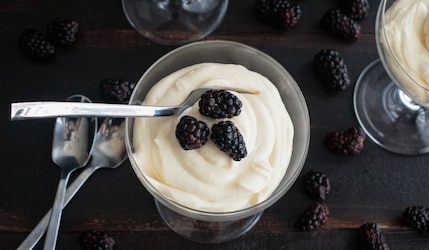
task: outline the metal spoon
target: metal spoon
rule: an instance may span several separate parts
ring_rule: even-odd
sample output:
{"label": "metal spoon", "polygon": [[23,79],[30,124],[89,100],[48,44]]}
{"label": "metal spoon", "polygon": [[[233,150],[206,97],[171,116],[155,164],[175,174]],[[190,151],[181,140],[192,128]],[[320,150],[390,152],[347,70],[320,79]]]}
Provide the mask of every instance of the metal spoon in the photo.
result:
{"label": "metal spoon", "polygon": [[[63,205],[63,209],[67,205],[77,192],[95,171],[101,168],[109,168],[113,169],[119,167],[127,158],[127,154],[125,148],[125,119],[118,119],[106,118],[100,127],[94,141],[91,160],[87,166],[72,183],[68,186]],[[47,228],[52,210],[49,210],[38,224],[16,250],[27,250],[33,248],[44,234]]]}
{"label": "metal spoon", "polygon": [[[85,117],[142,117],[165,116],[170,116],[179,115],[186,109],[191,106],[201,98],[201,95],[211,89],[205,88],[200,88],[191,92],[187,98],[182,104],[175,106],[169,106],[165,107],[157,106],[130,105],[118,104],[92,103],[84,103],[50,102],[33,102],[11,103],[11,120],[19,120],[35,118],[41,118],[75,116],[77,115]],[[238,89],[230,89],[241,93],[250,94],[257,94],[259,91],[250,91]]]}
{"label": "metal spoon", "polygon": [[[96,119],[90,119],[85,117],[73,118],[58,117],[56,121],[53,139],[53,147],[52,156],[53,162],[61,168],[61,174],[51,215],[46,239],[44,249],[49,250],[55,249],[64,200],[65,192],[70,174],[75,170],[86,165],[89,161],[92,142],[91,140],[94,136],[97,128],[96,123]],[[87,97],[79,95],[75,95],[68,98],[67,101],[72,102],[91,102]]]}

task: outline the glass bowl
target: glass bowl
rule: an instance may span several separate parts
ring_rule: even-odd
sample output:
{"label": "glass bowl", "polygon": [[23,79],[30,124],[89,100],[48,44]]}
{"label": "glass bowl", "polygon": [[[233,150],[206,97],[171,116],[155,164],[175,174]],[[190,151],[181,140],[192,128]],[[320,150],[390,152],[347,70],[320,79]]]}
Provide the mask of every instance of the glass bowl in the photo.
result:
{"label": "glass bowl", "polygon": [[[396,44],[389,38],[387,25],[393,25],[385,22],[386,12],[392,5],[401,1],[391,0],[383,0],[381,2],[376,21],[376,36],[377,42],[376,42],[381,61],[388,75],[404,93],[414,101],[423,106],[429,107],[429,89],[428,80],[423,77],[419,79],[417,76],[419,75],[417,68],[426,67],[427,61],[416,60],[416,57],[410,56],[406,57],[407,53],[403,53],[403,48]],[[423,45],[420,45],[421,41],[409,37],[404,41],[411,40],[415,40],[413,46],[409,44],[405,46],[409,48],[419,49],[423,46],[426,51],[428,49]],[[410,63],[414,63],[414,65],[406,66],[403,62],[404,60]],[[415,4],[415,8],[419,8],[419,6]],[[426,22],[423,18],[422,22]],[[422,83],[426,80],[426,84]],[[394,29],[397,29],[396,24]],[[410,27],[405,28],[410,30]]]}
{"label": "glass bowl", "polygon": [[127,19],[137,32],[153,42],[166,45],[179,45],[199,40],[210,34],[217,28],[224,18],[228,5],[228,0],[122,0],[123,9]]}
{"label": "glass bowl", "polygon": [[[427,18],[411,18],[416,12],[425,10],[417,1],[397,0],[381,0],[378,9],[375,24],[375,35],[378,52],[380,59],[369,64],[360,75],[356,83],[354,93],[354,108],[358,121],[367,134],[375,143],[392,152],[405,155],[417,155],[429,153],[429,114],[428,110],[429,104],[429,84],[424,74],[416,73],[420,69],[425,68],[428,60],[427,49],[422,47],[424,43],[422,36],[416,37],[408,33],[414,30],[424,29],[417,24],[426,22]],[[401,4],[399,13],[390,16],[390,9],[397,4]],[[407,15],[406,20],[413,22],[404,26],[397,23],[401,17]],[[419,59],[424,58],[426,53],[426,61]],[[397,32],[394,36],[390,34]],[[423,53],[417,50],[422,49]],[[419,78],[419,74],[424,76]]]}
{"label": "glass bowl", "polygon": [[288,168],[278,187],[265,201],[251,207],[237,211],[225,212],[205,212],[186,207],[172,200],[154,188],[137,165],[133,148],[133,136],[134,118],[126,118],[126,143],[130,161],[136,174],[144,186],[154,197],[159,212],[166,224],[181,236],[194,241],[206,243],[219,243],[234,239],[248,231],[256,224],[264,210],[272,205],[282,197],[291,187],[299,175],[305,162],[308,150],[310,138],[310,122],[308,110],[303,94],[295,81],[284,67],[268,55],[251,47],[239,43],[227,41],[203,41],[182,46],[168,53],[153,64],[143,75],[136,86],[129,103],[134,104],[141,104],[150,88],[160,80],[171,73],[188,66],[205,62],[239,64],[266,77],[277,87],[294,126],[294,133],[292,154]]}

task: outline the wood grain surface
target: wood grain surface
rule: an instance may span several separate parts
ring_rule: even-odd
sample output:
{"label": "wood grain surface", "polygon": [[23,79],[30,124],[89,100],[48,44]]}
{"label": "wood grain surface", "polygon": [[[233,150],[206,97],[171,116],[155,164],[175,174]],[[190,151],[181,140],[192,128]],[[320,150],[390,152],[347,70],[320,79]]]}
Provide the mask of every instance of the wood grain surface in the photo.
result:
{"label": "wood grain surface", "polygon": [[[323,143],[324,137],[331,130],[358,126],[353,109],[353,86],[360,73],[369,63],[378,58],[374,35],[374,22],[379,0],[370,0],[370,14],[361,23],[363,36],[354,43],[346,42],[321,30],[319,26],[320,17],[330,8],[339,7],[341,0],[289,0],[301,5],[302,17],[297,26],[286,32],[262,23],[254,15],[254,0],[230,0],[227,16],[217,30],[205,39],[212,40],[219,39],[240,42],[254,47],[270,55],[281,63],[297,81],[307,101],[311,120],[311,139],[308,157],[301,176],[288,193],[273,206],[266,210],[260,221],[250,232],[236,240],[219,245],[202,245],[183,239],[169,229],[158,215],[152,198],[136,177],[128,161],[116,170],[101,170],[91,177],[64,211],[57,245],[58,249],[80,249],[79,237],[84,230],[94,229],[110,233],[116,240],[116,249],[353,249],[357,249],[357,228],[368,221],[378,223],[391,249],[429,249],[429,239],[417,233],[402,222],[401,215],[405,207],[413,205],[429,206],[429,156],[402,156],[385,151],[367,139],[362,153],[353,156],[333,154]],[[122,78],[135,82],[155,60],[174,48],[150,42],[137,33],[126,20],[120,0],[65,1],[61,0],[1,0],[0,5],[0,80],[0,127],[2,132],[0,142],[0,249],[16,249],[52,205],[61,169],[52,163],[51,154],[54,119],[10,122],[9,117],[10,103],[14,101],[43,100],[63,100],[70,95],[78,93],[86,95],[94,101],[102,101],[98,83],[104,78]],[[42,63],[27,59],[19,50],[17,43],[20,33],[28,27],[44,31],[47,23],[57,17],[69,17],[80,21],[80,32],[77,44],[71,48],[57,49],[57,57],[52,62]],[[327,201],[330,211],[328,223],[311,232],[300,232],[293,226],[295,219],[313,202],[305,195],[301,177],[311,169],[324,172],[330,177],[332,189]],[[311,68],[312,58],[319,50],[328,48],[339,50],[348,65],[352,86],[345,91],[330,91],[318,81]]]}

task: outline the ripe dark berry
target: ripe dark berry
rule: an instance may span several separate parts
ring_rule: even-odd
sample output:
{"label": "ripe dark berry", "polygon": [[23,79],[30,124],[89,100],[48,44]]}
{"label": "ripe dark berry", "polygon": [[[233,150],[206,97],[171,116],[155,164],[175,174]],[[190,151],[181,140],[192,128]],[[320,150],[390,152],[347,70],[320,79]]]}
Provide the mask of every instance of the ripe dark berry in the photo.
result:
{"label": "ripe dark berry", "polygon": [[45,35],[33,29],[29,29],[24,31],[21,35],[19,39],[19,46],[22,52],[27,56],[33,59],[42,60],[49,60],[54,57],[56,53],[54,45],[51,43]]}
{"label": "ripe dark berry", "polygon": [[304,184],[305,190],[309,196],[315,200],[316,201],[325,201],[328,194],[329,194],[330,190],[330,181],[329,179],[324,173],[311,170],[312,171],[308,172],[304,178]]}
{"label": "ripe dark berry", "polygon": [[347,66],[344,60],[341,56],[338,51],[331,49],[320,50],[314,57],[313,60],[313,67],[316,74],[321,81],[330,88],[334,89],[345,90],[350,84]]}
{"label": "ripe dark berry", "polygon": [[239,130],[234,124],[233,122],[229,121],[224,121],[213,125],[212,128],[211,138],[218,148],[223,151],[227,153],[233,160],[238,161],[247,156],[247,151],[245,143],[242,135]]}
{"label": "ripe dark berry", "polygon": [[93,230],[91,231],[87,231],[81,235],[81,239],[80,237],[81,243],[83,248],[87,250],[112,250],[115,243],[113,237],[103,232]]}
{"label": "ripe dark berry", "polygon": [[131,83],[125,80],[121,79],[102,79],[100,82],[100,88],[103,99],[108,102],[113,103],[126,103],[128,102],[136,84],[135,83]]}
{"label": "ripe dark berry", "polygon": [[50,39],[55,43],[58,45],[67,46],[69,46],[75,43],[77,36],[79,28],[78,22],[74,21],[76,20],[62,18],[58,18],[53,20],[47,25],[47,34]]}
{"label": "ripe dark berry", "polygon": [[183,116],[180,120],[176,127],[175,135],[179,143],[184,150],[190,150],[194,149],[199,148],[205,144],[207,140],[209,133],[209,129],[207,125],[203,121],[199,121],[195,118],[190,116]]}
{"label": "ripe dark berry", "polygon": [[364,146],[364,141],[367,135],[359,128],[351,128],[346,131],[332,131],[328,133],[325,139],[325,144],[326,142],[327,147],[336,152],[342,154],[358,154],[363,150]]}
{"label": "ripe dark berry", "polygon": [[301,10],[299,5],[295,4],[291,4],[286,0],[257,0],[255,6],[255,10],[256,14],[260,19],[262,21],[276,26],[287,30],[295,27],[299,20],[301,16]]}
{"label": "ripe dark berry", "polygon": [[301,17],[301,10],[299,5],[295,4],[288,4],[284,10],[276,17],[274,17],[273,24],[281,28],[288,30],[296,26],[298,22]]}
{"label": "ripe dark berry", "polygon": [[410,226],[422,234],[426,234],[426,236],[429,232],[429,209],[425,207],[421,206],[410,206],[405,209],[402,215],[404,221]]}
{"label": "ripe dark berry", "polygon": [[337,35],[348,41],[355,41],[360,38],[361,34],[361,28],[359,24],[353,19],[338,9],[329,9],[323,16],[321,20],[321,25],[322,29]]}
{"label": "ripe dark berry", "polygon": [[295,223],[295,227],[303,231],[310,231],[322,225],[327,222],[329,213],[329,209],[325,203],[321,203],[315,202],[305,210],[305,212],[299,216],[299,217]]}
{"label": "ripe dark berry", "polygon": [[343,9],[344,13],[345,13],[353,19],[357,20],[361,20],[365,18],[368,14],[369,10],[369,5],[368,0],[346,0],[344,1],[343,2]]}
{"label": "ripe dark berry", "polygon": [[199,103],[199,111],[202,115],[210,117],[214,119],[225,118],[231,118],[234,116],[238,116],[241,112],[242,104],[238,97],[231,93],[227,91],[223,90],[209,90],[201,96]]}
{"label": "ripe dark berry", "polygon": [[362,250],[389,250],[389,248],[386,242],[382,233],[377,224],[373,223],[364,223],[359,229],[358,243],[360,246]]}

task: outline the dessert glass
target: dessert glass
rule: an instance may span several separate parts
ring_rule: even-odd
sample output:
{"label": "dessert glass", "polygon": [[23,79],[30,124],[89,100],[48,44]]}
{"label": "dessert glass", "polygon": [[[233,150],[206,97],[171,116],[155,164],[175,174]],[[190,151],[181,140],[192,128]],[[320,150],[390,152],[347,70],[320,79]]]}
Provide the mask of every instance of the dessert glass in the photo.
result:
{"label": "dessert glass", "polygon": [[213,32],[222,21],[226,12],[228,4],[228,0],[122,0],[122,4],[124,12],[129,22],[141,35],[154,42],[166,45],[179,45],[199,40]]}
{"label": "dessert glass", "polygon": [[[354,108],[358,121],[367,134],[375,143],[392,152],[407,155],[416,155],[429,152],[429,114],[427,109],[429,106],[429,88],[420,82],[410,73],[399,59],[392,48],[392,42],[400,42],[398,41],[390,41],[386,33],[386,27],[385,18],[386,12],[397,0],[381,0],[376,17],[376,43],[380,59],[373,62],[364,69],[357,81],[354,92]],[[406,37],[405,33],[402,37]]]}
{"label": "dessert glass", "polygon": [[219,243],[235,239],[250,230],[259,220],[264,210],[272,205],[288,191],[299,175],[306,159],[310,137],[310,123],[308,109],[304,97],[297,84],[289,73],[276,61],[266,54],[248,46],[238,43],[226,41],[206,41],[193,43],[178,48],[168,53],[153,64],[143,75],[136,86],[129,103],[134,104],[141,104],[150,88],[164,77],[178,70],[188,66],[204,62],[210,62],[240,64],[267,77],[278,89],[285,106],[288,111],[294,126],[294,133],[292,155],[288,168],[280,184],[270,196],[264,201],[251,207],[236,211],[226,212],[211,212],[199,211],[182,205],[172,200],[155,189],[145,177],[142,171],[137,165],[133,151],[133,138],[134,118],[126,118],[126,143],[130,162],[136,174],[146,189],[154,196],[157,209],[165,223],[173,230],[183,237],[201,243]]}

